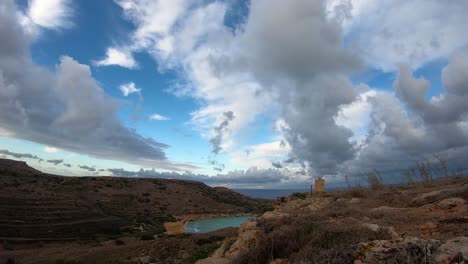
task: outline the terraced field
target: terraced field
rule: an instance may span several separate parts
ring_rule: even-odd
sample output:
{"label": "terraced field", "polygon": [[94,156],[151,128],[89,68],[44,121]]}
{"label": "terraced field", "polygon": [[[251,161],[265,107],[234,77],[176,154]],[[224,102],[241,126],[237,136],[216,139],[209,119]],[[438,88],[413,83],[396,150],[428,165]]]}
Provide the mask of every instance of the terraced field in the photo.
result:
{"label": "terraced field", "polygon": [[143,234],[155,234],[163,232],[162,222],[174,221],[176,217],[183,215],[224,214],[234,214],[259,211],[265,202],[248,198],[224,188],[212,188],[198,182],[163,179],[139,179],[104,177],[66,177],[45,174],[27,166],[24,162],[0,159],[0,239],[11,241],[37,241],[91,239],[101,236],[135,236]]}

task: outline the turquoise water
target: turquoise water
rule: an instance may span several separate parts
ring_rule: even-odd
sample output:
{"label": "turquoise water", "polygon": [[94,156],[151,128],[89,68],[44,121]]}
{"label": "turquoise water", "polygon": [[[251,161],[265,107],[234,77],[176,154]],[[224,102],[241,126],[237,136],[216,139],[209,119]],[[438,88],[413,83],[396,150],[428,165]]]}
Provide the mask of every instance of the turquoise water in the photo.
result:
{"label": "turquoise water", "polygon": [[191,221],[185,225],[185,229],[187,233],[204,233],[229,227],[239,227],[243,223],[249,219],[255,217],[249,216],[241,216],[237,217],[227,217],[213,218]]}

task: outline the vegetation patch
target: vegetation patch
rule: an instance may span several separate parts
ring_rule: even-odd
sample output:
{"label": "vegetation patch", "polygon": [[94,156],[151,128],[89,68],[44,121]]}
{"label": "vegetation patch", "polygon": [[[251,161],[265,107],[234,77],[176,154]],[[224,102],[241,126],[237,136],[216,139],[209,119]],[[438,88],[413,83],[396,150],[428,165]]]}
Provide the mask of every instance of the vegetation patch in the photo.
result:
{"label": "vegetation patch", "polygon": [[81,264],[81,262],[73,259],[67,258],[60,258],[55,260],[51,263],[54,264]]}
{"label": "vegetation patch", "polygon": [[208,238],[202,238],[197,240],[196,243],[198,245],[202,245],[209,244],[220,241],[224,240],[224,237],[218,236],[212,236]]}
{"label": "vegetation patch", "polygon": [[238,257],[234,262],[240,264],[257,264],[269,263],[272,259],[283,258],[288,259],[290,263],[352,263],[357,257],[358,252],[357,247],[360,242],[369,241],[379,239],[389,239],[390,235],[384,230],[373,231],[360,225],[359,223],[350,221],[349,223],[339,225],[328,223],[318,219],[311,215],[306,216],[294,217],[259,222],[259,226],[263,229],[263,234],[258,240],[255,247],[248,252]]}

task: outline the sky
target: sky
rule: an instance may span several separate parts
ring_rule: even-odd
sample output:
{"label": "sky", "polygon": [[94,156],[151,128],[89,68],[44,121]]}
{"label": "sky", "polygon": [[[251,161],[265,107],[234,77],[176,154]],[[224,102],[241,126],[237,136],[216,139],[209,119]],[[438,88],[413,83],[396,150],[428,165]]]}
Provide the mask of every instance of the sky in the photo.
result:
{"label": "sky", "polygon": [[22,160],[45,172],[64,175],[97,176],[155,177],[199,180],[208,184],[239,188],[295,188],[309,186],[315,177],[324,177],[331,182],[343,180],[345,176],[358,178],[370,171],[377,170],[384,174],[401,174],[422,162],[446,161],[452,170],[462,169],[468,155],[468,40],[464,28],[468,21],[468,2],[464,0],[441,1],[437,0],[291,0],[118,0],[88,1],[58,0],[2,0],[0,7],[0,157]]}

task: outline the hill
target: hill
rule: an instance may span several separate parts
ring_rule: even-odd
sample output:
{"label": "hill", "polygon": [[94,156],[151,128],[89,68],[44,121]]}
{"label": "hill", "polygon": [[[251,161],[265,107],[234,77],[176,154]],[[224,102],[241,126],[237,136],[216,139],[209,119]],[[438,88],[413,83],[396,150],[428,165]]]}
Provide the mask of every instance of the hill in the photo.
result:
{"label": "hill", "polygon": [[246,222],[240,227],[238,236],[227,240],[213,253],[212,257],[196,262],[200,264],[218,264],[235,263],[264,264],[343,263],[468,263],[468,177],[465,176],[400,187],[383,187],[376,189],[355,189],[315,194],[300,193],[278,200],[274,210],[265,213],[255,221]]}
{"label": "hill", "polygon": [[30,167],[24,162],[0,159],[0,237],[9,241],[41,241],[93,239],[99,236],[107,236],[127,234],[136,235],[151,235],[164,232],[163,223],[182,219],[202,217],[210,215],[231,215],[260,212],[269,202],[247,197],[226,188],[213,188],[199,182],[182,180],[105,177],[65,177],[46,174]]}

